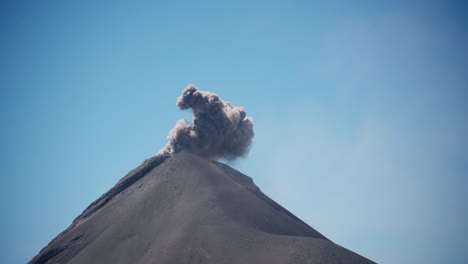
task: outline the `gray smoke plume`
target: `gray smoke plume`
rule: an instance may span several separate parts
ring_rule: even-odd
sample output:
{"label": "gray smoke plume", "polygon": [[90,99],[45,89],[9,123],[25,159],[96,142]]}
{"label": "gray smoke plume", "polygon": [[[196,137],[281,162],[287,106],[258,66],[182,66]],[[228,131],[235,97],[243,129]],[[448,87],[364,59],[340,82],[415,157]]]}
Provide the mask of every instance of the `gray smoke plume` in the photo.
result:
{"label": "gray smoke plume", "polygon": [[191,108],[193,113],[193,121],[191,124],[183,119],[178,121],[175,126],[170,132],[168,136],[168,144],[157,155],[170,156],[177,152],[184,150],[208,158],[218,159],[223,158],[230,160],[246,155],[250,148],[254,134],[253,129],[253,119],[250,117],[246,117],[246,113],[242,107],[233,106],[231,103],[221,100],[216,94],[205,91],[201,91],[191,84],[186,87],[177,101],[177,106],[183,110]]}

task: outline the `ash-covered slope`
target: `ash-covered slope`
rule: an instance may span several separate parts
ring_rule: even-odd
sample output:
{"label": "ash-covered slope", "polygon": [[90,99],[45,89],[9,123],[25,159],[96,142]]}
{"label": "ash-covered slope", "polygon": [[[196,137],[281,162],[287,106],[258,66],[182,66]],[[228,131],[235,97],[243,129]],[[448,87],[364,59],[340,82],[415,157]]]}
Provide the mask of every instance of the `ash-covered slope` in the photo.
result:
{"label": "ash-covered slope", "polygon": [[30,263],[164,263],[170,264],[185,263],[256,263],[372,263],[371,261],[333,243],[262,193],[250,178],[223,164],[182,152],[168,158],[151,158],[124,177],[117,185],[91,205],[74,221],[70,227],[49,243]]}

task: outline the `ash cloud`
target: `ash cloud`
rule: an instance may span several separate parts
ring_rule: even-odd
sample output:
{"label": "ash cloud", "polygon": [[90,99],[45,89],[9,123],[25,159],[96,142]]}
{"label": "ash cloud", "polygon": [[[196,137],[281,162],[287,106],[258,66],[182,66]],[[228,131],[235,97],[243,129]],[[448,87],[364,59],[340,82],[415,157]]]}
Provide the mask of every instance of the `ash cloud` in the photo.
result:
{"label": "ash cloud", "polygon": [[179,120],[170,132],[168,136],[168,143],[157,155],[170,156],[183,150],[208,158],[216,159],[223,158],[228,160],[232,160],[246,155],[250,149],[251,144],[254,136],[253,127],[253,119],[246,116],[246,113],[242,107],[235,106],[228,102],[224,101],[215,94],[205,91],[201,91],[191,84],[186,87],[177,101],[177,105],[181,110],[191,109],[193,113],[193,122],[191,123],[183,119]]}

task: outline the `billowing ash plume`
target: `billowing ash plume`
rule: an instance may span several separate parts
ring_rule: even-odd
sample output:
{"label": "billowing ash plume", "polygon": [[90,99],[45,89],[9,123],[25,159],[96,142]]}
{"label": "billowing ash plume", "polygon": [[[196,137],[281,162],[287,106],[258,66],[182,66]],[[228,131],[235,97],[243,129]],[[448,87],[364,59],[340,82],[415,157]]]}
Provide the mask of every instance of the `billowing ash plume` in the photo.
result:
{"label": "billowing ash plume", "polygon": [[216,94],[205,91],[200,91],[193,85],[188,85],[177,100],[177,105],[181,110],[192,109],[193,115],[193,123],[190,123],[183,119],[178,121],[175,126],[170,132],[168,138],[168,144],[157,154],[168,156],[180,151],[185,150],[204,157],[217,159],[222,158],[230,160],[246,155],[250,148],[254,134],[253,129],[253,119],[250,117],[246,117],[246,113],[242,107],[233,106],[231,103],[221,100]]}

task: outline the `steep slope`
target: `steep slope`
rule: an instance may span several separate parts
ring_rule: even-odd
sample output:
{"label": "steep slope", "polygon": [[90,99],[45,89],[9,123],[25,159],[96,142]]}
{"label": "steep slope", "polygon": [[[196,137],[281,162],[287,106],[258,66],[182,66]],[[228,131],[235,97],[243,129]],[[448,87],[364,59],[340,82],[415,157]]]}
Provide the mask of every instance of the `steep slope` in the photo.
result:
{"label": "steep slope", "polygon": [[71,226],[57,237],[33,259],[29,263],[209,263],[373,263],[366,259],[333,243],[262,193],[250,178],[221,163],[206,160],[190,154],[181,152],[169,158],[152,158],[123,178],[117,185],[91,205],[73,222]]}

